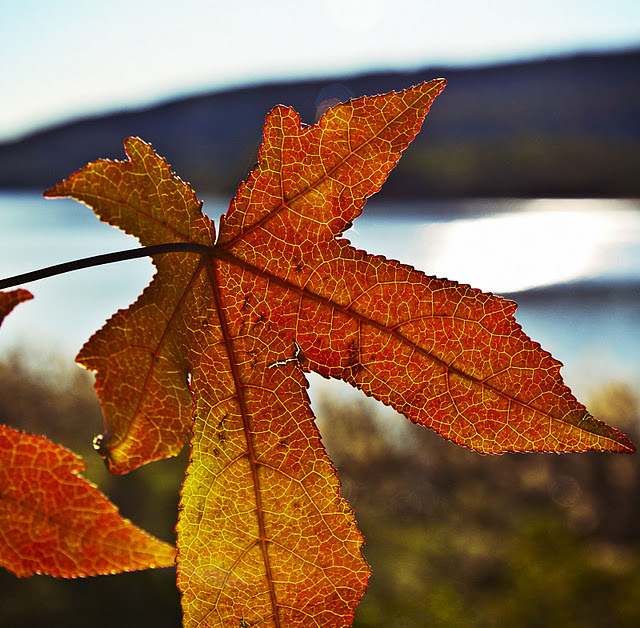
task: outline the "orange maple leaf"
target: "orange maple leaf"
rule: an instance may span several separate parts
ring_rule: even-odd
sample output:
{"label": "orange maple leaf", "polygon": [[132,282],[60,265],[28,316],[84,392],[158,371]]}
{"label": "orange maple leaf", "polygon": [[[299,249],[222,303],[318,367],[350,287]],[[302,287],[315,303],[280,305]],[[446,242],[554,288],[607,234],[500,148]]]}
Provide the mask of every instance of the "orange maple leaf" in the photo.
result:
{"label": "orange maple leaf", "polygon": [[47,196],[71,196],[92,206],[101,219],[138,237],[142,244],[189,243],[207,247],[207,254],[172,253],[154,257],[157,275],[133,306],[116,314],[81,350],[77,361],[96,372],[96,386],[105,412],[106,433],[98,445],[113,472],[124,472],[148,461],[177,453],[192,432],[190,464],[182,492],[178,530],[178,579],[187,626],[349,626],[370,572],[359,551],[363,542],[348,504],[340,498],[338,478],[323,448],[309,407],[304,370],[342,379],[455,442],[485,453],[521,451],[633,450],[625,436],[591,417],[560,380],[559,364],[524,334],[513,318],[516,304],[450,281],[433,278],[400,263],[358,251],[339,238],[382,184],[421,126],[428,109],[446,82],[437,80],[397,93],[357,99],[328,110],[316,125],[304,128],[294,110],[279,105],[267,116],[259,162],[221,220],[218,237],[190,187],[172,174],[168,164],[136,137],[125,141],[128,162],[96,161],[48,191]]}

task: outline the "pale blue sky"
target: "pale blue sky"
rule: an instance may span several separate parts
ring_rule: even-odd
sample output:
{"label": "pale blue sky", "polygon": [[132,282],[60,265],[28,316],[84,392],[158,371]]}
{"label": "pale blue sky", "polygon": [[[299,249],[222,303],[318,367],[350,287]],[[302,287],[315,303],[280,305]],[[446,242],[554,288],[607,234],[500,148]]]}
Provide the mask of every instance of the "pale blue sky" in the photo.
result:
{"label": "pale blue sky", "polygon": [[108,111],[221,87],[288,77],[323,76],[366,70],[494,62],[566,53],[640,46],[640,0],[538,0],[534,2],[511,0],[448,0],[436,3],[423,0],[233,0],[115,0],[97,2],[89,0],[0,0],[0,140],[15,137],[44,125],[98,111]]}

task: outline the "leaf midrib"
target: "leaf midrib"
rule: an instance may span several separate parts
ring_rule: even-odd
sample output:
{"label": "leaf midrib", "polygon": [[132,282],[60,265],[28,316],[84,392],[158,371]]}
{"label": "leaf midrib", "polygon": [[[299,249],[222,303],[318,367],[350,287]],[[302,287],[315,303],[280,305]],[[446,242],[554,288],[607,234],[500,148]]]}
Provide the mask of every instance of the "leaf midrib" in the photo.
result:
{"label": "leaf midrib", "polygon": [[[131,211],[137,216],[146,220],[159,227],[185,242],[194,242],[190,235],[184,233],[170,225],[167,221],[163,222],[133,205],[125,200],[119,200],[96,193],[83,192],[73,193],[69,195],[94,210],[100,220],[119,229],[142,242],[141,236],[133,232],[128,226],[122,225],[117,221],[112,220],[108,217],[104,217],[98,208],[101,203],[117,205]],[[163,241],[163,238],[154,238],[154,242],[157,240]],[[207,218],[202,212],[200,217]],[[47,198],[55,198],[53,195]],[[197,209],[201,212],[201,206]]]}
{"label": "leaf midrib", "polygon": [[278,611],[279,606],[275,590],[272,569],[268,549],[268,539],[267,535],[258,468],[259,462],[252,436],[250,413],[247,407],[243,392],[245,388],[242,384],[234,349],[232,336],[227,322],[225,309],[221,297],[215,260],[211,260],[206,266],[207,272],[214,298],[214,303],[222,334],[228,361],[240,410],[247,447],[248,460],[252,478],[256,503],[256,514],[258,522],[259,538],[258,540],[261,548],[269,590],[269,594],[276,628],[282,628]]}

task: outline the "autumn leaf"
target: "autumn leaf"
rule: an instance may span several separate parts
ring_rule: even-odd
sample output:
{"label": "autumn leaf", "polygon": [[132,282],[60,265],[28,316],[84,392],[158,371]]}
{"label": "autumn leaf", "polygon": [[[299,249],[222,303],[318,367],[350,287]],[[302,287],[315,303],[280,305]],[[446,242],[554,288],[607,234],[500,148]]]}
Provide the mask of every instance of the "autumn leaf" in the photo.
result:
{"label": "autumn leaf", "polygon": [[267,116],[259,162],[222,218],[218,237],[193,192],[145,142],[133,137],[124,142],[128,161],[97,160],[47,192],[47,196],[71,196],[93,207],[102,220],[138,237],[142,244],[192,243],[208,247],[208,254],[172,253],[154,257],[157,275],[135,304],[115,315],[81,350],[77,361],[96,372],[96,385],[105,413],[105,434],[99,446],[113,472],[125,472],[145,462],[177,453],[192,432],[190,463],[181,498],[178,570],[186,626],[348,626],[370,572],[359,551],[363,542],[349,507],[339,496],[339,481],[322,445],[309,407],[304,370],[344,380],[451,440],[481,452],[528,451],[633,450],[625,436],[591,417],[560,380],[559,363],[524,334],[513,318],[515,304],[450,281],[433,278],[400,263],[356,250],[341,235],[361,212],[368,197],[377,191],[421,126],[431,104],[446,82],[437,80],[397,93],[357,99],[328,110],[316,125],[304,128],[294,110],[279,105]]}
{"label": "autumn leaf", "polygon": [[77,474],[85,468],[82,459],[71,452],[43,438],[0,425],[0,565],[20,576],[29,576],[37,573],[68,578],[93,575],[118,573],[124,571],[174,565],[175,548],[151,536],[120,516],[115,506],[91,484]]}
{"label": "autumn leaf", "polygon": [[[120,517],[116,507],[91,484],[78,475],[85,467],[81,458],[44,438],[27,434],[0,424],[0,564],[20,577],[39,573],[62,577],[71,577],[117,573],[123,571],[173,565],[175,557],[175,548],[156,539]],[[33,297],[27,290],[17,290],[10,292],[0,292],[0,324],[15,305]]]}

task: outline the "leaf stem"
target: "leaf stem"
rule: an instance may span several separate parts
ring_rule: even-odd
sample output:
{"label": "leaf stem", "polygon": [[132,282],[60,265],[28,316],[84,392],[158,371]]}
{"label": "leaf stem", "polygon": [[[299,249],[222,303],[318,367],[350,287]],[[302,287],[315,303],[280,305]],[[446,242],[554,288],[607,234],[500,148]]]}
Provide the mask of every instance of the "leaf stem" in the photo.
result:
{"label": "leaf stem", "polygon": [[137,248],[89,257],[55,265],[0,280],[0,290],[35,281],[45,278],[81,269],[132,259],[174,252],[189,252],[207,256],[212,253],[213,247],[190,242],[179,242],[177,243],[168,243]]}

